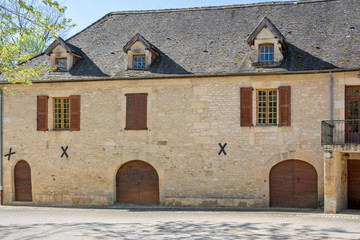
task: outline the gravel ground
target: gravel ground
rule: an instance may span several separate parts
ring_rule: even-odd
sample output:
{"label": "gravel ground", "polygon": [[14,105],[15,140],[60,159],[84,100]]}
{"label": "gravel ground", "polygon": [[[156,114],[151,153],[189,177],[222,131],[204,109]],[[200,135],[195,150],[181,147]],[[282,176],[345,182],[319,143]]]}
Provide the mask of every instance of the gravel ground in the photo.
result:
{"label": "gravel ground", "polygon": [[335,215],[328,215],[317,212],[289,212],[249,211],[205,211],[197,209],[174,209],[170,210],[165,208],[146,209],[142,208],[81,208],[0,206],[0,239],[134,239],[314,239],[360,239],[360,211],[350,211]]}

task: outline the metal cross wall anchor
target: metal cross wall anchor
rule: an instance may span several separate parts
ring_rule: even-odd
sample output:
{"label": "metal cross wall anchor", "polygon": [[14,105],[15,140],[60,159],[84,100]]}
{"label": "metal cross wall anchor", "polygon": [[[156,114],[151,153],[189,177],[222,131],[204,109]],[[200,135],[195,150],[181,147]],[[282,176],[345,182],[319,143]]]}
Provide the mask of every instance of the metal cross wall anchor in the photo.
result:
{"label": "metal cross wall anchor", "polygon": [[220,142],[219,145],[221,149],[219,153],[217,154],[220,155],[222,154],[220,153],[224,153],[224,155],[226,155],[225,148],[227,144],[226,142],[224,145],[220,145],[222,144]]}
{"label": "metal cross wall anchor", "polygon": [[62,155],[61,156],[62,159],[65,154],[66,158],[68,158],[68,154],[66,152],[68,148],[68,146],[66,146],[65,150],[62,145],[61,148],[63,151]]}
{"label": "metal cross wall anchor", "polygon": [[12,148],[10,148],[9,151],[9,153],[3,156],[8,157],[8,162],[10,160],[11,156],[12,155],[16,153],[17,152],[12,152]]}

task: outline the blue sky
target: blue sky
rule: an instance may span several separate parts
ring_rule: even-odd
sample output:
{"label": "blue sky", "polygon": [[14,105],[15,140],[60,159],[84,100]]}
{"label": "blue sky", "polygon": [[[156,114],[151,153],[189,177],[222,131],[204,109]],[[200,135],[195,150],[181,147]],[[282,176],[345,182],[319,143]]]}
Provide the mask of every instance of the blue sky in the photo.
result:
{"label": "blue sky", "polygon": [[[75,34],[88,26],[110,12],[118,11],[141,10],[159,9],[180,8],[211,6],[256,3],[263,2],[276,2],[271,0],[137,0],[133,1],[125,0],[62,0],[58,1],[63,5],[67,6],[66,17],[71,18],[77,26],[68,33],[67,38]],[[290,1],[288,0],[276,0],[279,1]]]}

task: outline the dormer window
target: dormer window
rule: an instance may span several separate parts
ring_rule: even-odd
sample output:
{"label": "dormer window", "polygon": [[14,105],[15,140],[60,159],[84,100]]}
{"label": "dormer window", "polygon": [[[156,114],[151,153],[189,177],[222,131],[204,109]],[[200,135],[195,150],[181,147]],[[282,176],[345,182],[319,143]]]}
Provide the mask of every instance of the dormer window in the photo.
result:
{"label": "dormer window", "polygon": [[81,50],[78,48],[66,42],[62,39],[59,36],[45,51],[45,52],[49,57],[50,55],[50,63],[51,67],[56,67],[55,71],[60,72],[66,72],[70,70],[76,63],[78,61],[84,57],[81,54]]}
{"label": "dormer window", "polygon": [[136,69],[145,69],[146,66],[145,61],[145,55],[136,55],[133,57],[133,61],[134,65],[133,68]]}
{"label": "dormer window", "polygon": [[67,59],[65,58],[56,58],[55,61],[55,63],[57,67],[56,71],[61,72],[67,71]]}
{"label": "dormer window", "polygon": [[250,35],[247,41],[249,45],[253,50],[252,54],[250,58],[254,67],[261,67],[259,68],[268,67],[276,67],[280,66],[282,61],[284,57],[283,53],[287,50],[287,44],[285,38],[272,22],[267,18],[265,17]]}
{"label": "dormer window", "polygon": [[259,53],[260,51],[259,58],[259,62],[273,62],[274,60],[274,45],[272,44],[267,44],[265,45],[260,45],[259,48]]}
{"label": "dormer window", "polygon": [[131,70],[145,70],[150,67],[150,66],[154,61],[156,58],[160,56],[159,52],[158,51],[155,46],[154,46],[138,33],[123,47],[124,52],[128,55],[128,61],[127,68]]}

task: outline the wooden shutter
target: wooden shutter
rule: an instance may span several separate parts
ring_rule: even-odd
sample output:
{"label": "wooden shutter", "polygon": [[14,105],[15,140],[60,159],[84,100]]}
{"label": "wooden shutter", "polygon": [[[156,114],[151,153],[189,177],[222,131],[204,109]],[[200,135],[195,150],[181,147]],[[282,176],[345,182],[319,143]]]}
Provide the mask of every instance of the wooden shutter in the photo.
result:
{"label": "wooden shutter", "polygon": [[48,129],[48,96],[37,96],[37,130],[40,131],[47,131]]}
{"label": "wooden shutter", "polygon": [[80,95],[74,95],[70,96],[70,130],[75,131],[80,131]]}
{"label": "wooden shutter", "polygon": [[147,94],[142,94],[137,96],[137,100],[138,112],[137,116],[138,120],[137,122],[138,124],[138,129],[143,129],[143,130],[147,129]]}
{"label": "wooden shutter", "polygon": [[252,94],[253,88],[251,87],[244,87],[240,89],[240,93],[241,103],[240,102],[241,108],[241,126],[252,126]]}
{"label": "wooden shutter", "polygon": [[279,126],[291,126],[291,87],[289,86],[283,86],[279,87]]}
{"label": "wooden shutter", "polygon": [[132,130],[136,129],[136,95],[131,94],[127,94],[126,97],[126,129],[130,129]]}

